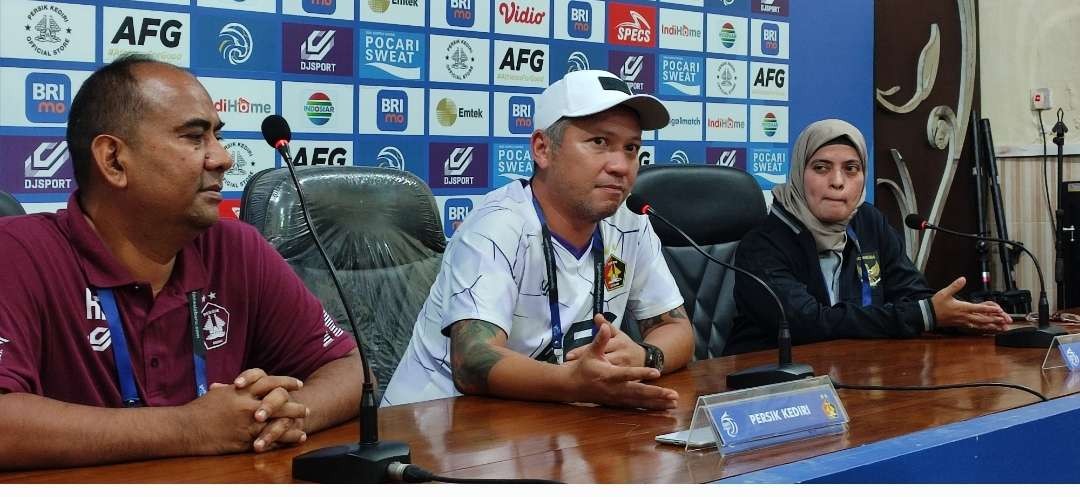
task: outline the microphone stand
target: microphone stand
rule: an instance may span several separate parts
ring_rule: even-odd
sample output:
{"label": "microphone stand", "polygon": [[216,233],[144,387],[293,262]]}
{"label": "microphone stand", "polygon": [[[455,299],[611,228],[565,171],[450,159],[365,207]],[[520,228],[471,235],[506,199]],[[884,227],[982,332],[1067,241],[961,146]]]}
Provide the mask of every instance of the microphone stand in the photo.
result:
{"label": "microphone stand", "polygon": [[763,287],[774,300],[779,311],[778,318],[778,364],[767,364],[732,373],[727,376],[727,387],[731,390],[736,390],[791,381],[813,376],[813,368],[806,364],[792,363],[792,341],[789,326],[783,308],[782,302],[769,286],[757,276],[739,267],[720,261],[706,252],[686,233],[646,204],[642,207],[641,211],[659,220],[677,232],[693,246],[697,252],[710,261],[749,277]]}
{"label": "microphone stand", "polygon": [[1057,207],[1055,211],[1056,225],[1058,229],[1055,235],[1055,261],[1054,272],[1056,287],[1056,304],[1059,311],[1066,307],[1065,268],[1065,232],[1074,230],[1074,228],[1065,229],[1065,212],[1063,204],[1065,194],[1065,183],[1063,175],[1063,160],[1064,136],[1069,131],[1063,120],[1064,111],[1060,107],[1057,114],[1058,120],[1051,131],[1055,134],[1053,142],[1057,147]]}
{"label": "microphone stand", "polygon": [[922,225],[923,229],[933,229],[953,235],[978,240],[983,239],[987,241],[1005,244],[1015,247],[1031,257],[1040,281],[1040,295],[1038,305],[1038,326],[1024,326],[995,335],[995,344],[999,346],[1029,348],[1047,348],[1052,344],[1054,337],[1068,333],[1064,329],[1049,322],[1049,308],[1044,277],[1037,259],[1023,244],[1014,241],[980,236],[950,230],[923,221]]}
{"label": "microphone stand", "polygon": [[292,472],[294,479],[323,483],[381,483],[391,481],[388,469],[392,462],[407,464],[411,462],[410,449],[406,443],[391,441],[380,441],[378,434],[378,406],[375,402],[374,387],[369,366],[355,320],[336,272],[309,217],[305,199],[293,165],[287,141],[281,139],[274,146],[285,161],[298,196],[304,220],[321,255],[327,263],[331,277],[338,291],[360,353],[364,377],[359,409],[360,441],[356,444],[329,447],[307,452],[294,458],[292,462]]}

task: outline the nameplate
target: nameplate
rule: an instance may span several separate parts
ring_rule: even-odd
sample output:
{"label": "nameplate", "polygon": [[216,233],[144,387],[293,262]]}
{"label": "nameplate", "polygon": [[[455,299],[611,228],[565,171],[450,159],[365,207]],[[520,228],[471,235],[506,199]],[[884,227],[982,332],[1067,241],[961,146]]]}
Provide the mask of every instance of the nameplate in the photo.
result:
{"label": "nameplate", "polygon": [[718,449],[724,453],[733,453],[818,436],[842,432],[847,428],[848,417],[828,375],[813,378],[700,397],[691,428],[702,428],[706,419],[716,437]]}
{"label": "nameplate", "polygon": [[[1063,335],[1055,336],[1044,360],[1043,369],[1052,369],[1061,367],[1065,367],[1071,372],[1075,372],[1080,371],[1080,334]],[[1056,348],[1057,353],[1054,352]]]}

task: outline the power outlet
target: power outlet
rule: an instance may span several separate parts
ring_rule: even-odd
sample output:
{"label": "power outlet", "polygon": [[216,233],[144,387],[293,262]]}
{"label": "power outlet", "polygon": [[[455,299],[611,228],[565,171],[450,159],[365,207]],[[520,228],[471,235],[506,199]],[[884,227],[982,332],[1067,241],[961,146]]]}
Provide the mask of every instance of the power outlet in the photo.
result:
{"label": "power outlet", "polygon": [[1030,104],[1032,110],[1047,110],[1051,108],[1051,92],[1049,88],[1038,88],[1031,90]]}

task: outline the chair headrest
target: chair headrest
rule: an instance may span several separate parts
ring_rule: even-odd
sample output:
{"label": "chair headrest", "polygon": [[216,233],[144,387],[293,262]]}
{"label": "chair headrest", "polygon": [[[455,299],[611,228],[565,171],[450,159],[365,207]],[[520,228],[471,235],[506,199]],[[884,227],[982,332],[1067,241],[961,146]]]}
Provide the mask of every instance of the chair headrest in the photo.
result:
{"label": "chair headrest", "polygon": [[[678,226],[701,245],[710,245],[740,240],[750,229],[764,222],[767,212],[761,189],[755,179],[744,171],[735,168],[711,165],[675,166],[654,165],[641,170],[631,194],[652,206],[658,213]],[[653,221],[652,225],[664,246],[685,246],[689,245],[677,232],[661,222]]]}
{"label": "chair headrest", "polygon": [[[303,189],[312,221],[336,266],[357,269],[386,267],[407,264],[432,253],[442,253],[445,247],[445,238],[434,197],[426,184],[413,174],[404,171],[370,167],[319,167],[297,167],[297,177]],[[303,218],[299,200],[287,168],[264,170],[252,177],[246,186],[241,204],[241,219],[255,226],[278,250],[286,260],[307,255],[314,246]]]}
{"label": "chair headrest", "polygon": [[0,216],[7,216],[24,215],[25,211],[19,202],[10,194],[0,190]]}

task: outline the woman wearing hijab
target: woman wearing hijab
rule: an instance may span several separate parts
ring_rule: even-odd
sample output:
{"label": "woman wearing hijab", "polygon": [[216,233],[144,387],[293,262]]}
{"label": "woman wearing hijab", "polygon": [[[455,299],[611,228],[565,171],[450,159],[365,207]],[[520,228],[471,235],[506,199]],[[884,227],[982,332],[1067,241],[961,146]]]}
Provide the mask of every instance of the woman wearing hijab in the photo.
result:
{"label": "woman wearing hijab", "polygon": [[[761,277],[781,299],[795,344],[856,337],[911,337],[936,328],[965,327],[1004,331],[1011,318],[994,303],[971,304],[953,298],[966,282],[963,276],[936,293],[906,255],[900,236],[875,207],[865,203],[865,166],[867,159],[865,141],[859,130],[843,120],[829,119],[812,123],[800,134],[794,146],[787,183],[773,188],[774,203],[767,221],[746,235],[738,247],[735,264]],[[758,284],[743,276],[736,277],[735,294],[738,313],[724,354],[734,354],[777,347],[777,316],[774,302]]]}

